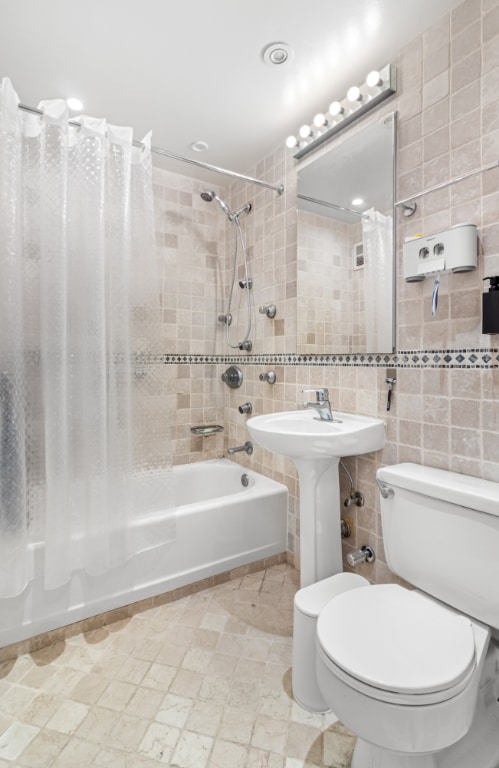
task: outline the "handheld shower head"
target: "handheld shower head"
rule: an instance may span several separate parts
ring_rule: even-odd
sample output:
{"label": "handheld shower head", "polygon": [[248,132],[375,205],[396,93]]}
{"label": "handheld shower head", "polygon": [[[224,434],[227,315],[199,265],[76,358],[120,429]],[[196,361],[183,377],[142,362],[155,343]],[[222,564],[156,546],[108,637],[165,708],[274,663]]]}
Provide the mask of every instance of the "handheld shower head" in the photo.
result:
{"label": "handheld shower head", "polygon": [[233,217],[230,210],[226,204],[214,191],[210,190],[203,190],[200,194],[201,198],[206,202],[210,202],[214,199],[216,200],[231,222]]}

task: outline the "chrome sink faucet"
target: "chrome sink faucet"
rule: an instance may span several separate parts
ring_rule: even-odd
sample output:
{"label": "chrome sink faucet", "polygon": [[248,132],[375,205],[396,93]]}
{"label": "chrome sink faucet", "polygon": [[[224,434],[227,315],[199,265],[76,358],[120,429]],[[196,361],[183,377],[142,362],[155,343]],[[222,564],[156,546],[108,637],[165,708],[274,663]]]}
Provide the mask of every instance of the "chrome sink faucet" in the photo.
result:
{"label": "chrome sink faucet", "polygon": [[303,408],[313,408],[318,412],[320,420],[333,421],[333,416],[329,399],[329,393],[327,388],[319,388],[315,389],[309,389],[303,390],[303,393],[316,393],[316,398],[315,402],[303,402]]}

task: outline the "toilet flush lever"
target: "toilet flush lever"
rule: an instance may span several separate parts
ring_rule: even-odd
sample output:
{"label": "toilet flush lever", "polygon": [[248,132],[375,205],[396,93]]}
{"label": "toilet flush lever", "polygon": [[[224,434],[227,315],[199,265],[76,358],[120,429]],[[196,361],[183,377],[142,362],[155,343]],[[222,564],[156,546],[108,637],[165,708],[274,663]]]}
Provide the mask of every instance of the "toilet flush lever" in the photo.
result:
{"label": "toilet flush lever", "polygon": [[378,486],[380,494],[384,499],[388,499],[394,496],[394,492],[393,488],[389,486],[385,483],[376,478],[376,482]]}

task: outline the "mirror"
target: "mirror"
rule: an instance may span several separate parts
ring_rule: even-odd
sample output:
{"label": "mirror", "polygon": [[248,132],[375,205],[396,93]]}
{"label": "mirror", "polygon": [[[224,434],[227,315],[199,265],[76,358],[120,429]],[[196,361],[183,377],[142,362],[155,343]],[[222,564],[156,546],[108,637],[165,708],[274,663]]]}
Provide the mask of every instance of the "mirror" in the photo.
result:
{"label": "mirror", "polygon": [[390,353],[394,351],[394,288],[394,220],[395,138],[396,114],[392,113],[362,128],[340,142],[337,138],[326,151],[299,170],[297,184],[298,224],[297,241],[297,354]]}

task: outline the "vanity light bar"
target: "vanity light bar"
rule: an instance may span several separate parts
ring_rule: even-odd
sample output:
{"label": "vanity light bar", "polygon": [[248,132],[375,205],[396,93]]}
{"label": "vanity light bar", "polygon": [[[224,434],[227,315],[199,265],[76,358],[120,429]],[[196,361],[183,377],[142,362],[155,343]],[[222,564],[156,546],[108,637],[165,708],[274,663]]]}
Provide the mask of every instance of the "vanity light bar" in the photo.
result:
{"label": "vanity light bar", "polygon": [[316,115],[311,125],[305,125],[300,128],[297,136],[290,136],[286,141],[287,148],[293,150],[293,156],[298,159],[302,157],[317,147],[396,92],[396,68],[392,65],[386,65],[383,69],[369,73],[364,83],[360,87],[354,86],[348,90],[346,98],[341,102],[333,101],[325,114]]}

